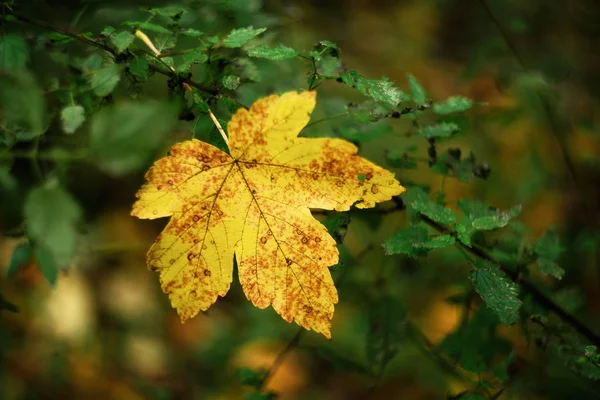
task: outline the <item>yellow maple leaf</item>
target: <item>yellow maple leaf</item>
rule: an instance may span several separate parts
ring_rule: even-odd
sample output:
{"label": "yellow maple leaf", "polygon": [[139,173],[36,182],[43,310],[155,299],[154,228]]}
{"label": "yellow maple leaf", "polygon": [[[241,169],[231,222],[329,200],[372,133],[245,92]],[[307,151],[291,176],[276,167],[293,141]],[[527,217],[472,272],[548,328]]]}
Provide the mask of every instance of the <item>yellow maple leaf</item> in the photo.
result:
{"label": "yellow maple leaf", "polygon": [[344,211],[353,206],[366,209],[405,191],[391,173],[356,155],[357,147],[345,140],[328,138],[299,138],[298,134],[308,122],[315,105],[316,92],[288,92],[280,96],[272,95],[255,102],[249,110],[239,109],[228,124],[230,155],[197,139],[173,145],[168,156],[155,162],[146,175],[147,182],[137,194],[138,199],[133,206],[132,215],[142,218],[172,217],[147,254],[149,269],[160,272],[161,286],[184,321],[209,308],[218,297],[226,294],[231,284],[234,255],[237,261],[240,282],[247,297],[256,307],[265,308],[270,305],[288,322],[294,321],[305,329],[312,329],[330,338],[331,321],[338,295],[328,268],[338,262],[336,243],[324,227],[311,215],[310,208]]}

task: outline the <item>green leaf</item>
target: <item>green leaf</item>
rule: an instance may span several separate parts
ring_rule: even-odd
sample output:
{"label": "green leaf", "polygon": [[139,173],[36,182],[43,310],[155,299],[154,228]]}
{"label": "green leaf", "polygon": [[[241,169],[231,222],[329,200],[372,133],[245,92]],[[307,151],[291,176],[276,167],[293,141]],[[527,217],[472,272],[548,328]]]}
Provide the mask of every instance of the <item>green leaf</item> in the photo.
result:
{"label": "green leaf", "polygon": [[63,108],[61,112],[61,118],[63,129],[67,134],[71,134],[75,132],[81,125],[85,120],[85,110],[82,106],[77,104]]}
{"label": "green leaf", "polygon": [[533,247],[533,249],[538,257],[537,262],[542,273],[553,276],[558,279],[562,278],[565,271],[556,262],[565,250],[560,243],[560,239],[555,229],[556,228],[550,228],[541,236]]}
{"label": "green leaf", "polygon": [[36,247],[34,251],[35,256],[38,268],[39,268],[45,278],[51,286],[55,286],[58,279],[60,267],[57,263],[51,251],[43,247]]}
{"label": "green leaf", "polygon": [[110,64],[95,71],[94,71],[90,79],[90,84],[91,88],[96,95],[100,97],[105,97],[112,93],[120,81],[120,76],[121,70],[118,64]]}
{"label": "green leaf", "polygon": [[172,34],[170,30],[159,25],[154,24],[149,22],[141,21],[127,21],[122,24],[134,29],[138,29],[144,31],[152,31],[158,33],[167,34],[171,35]]}
{"label": "green leaf", "polygon": [[224,47],[233,48],[238,48],[242,46],[255,37],[259,35],[267,30],[267,28],[263,28],[255,29],[251,26],[243,28],[237,29],[232,30],[226,37],[222,39],[221,43]]}
{"label": "green leaf", "polygon": [[173,19],[174,18],[178,17],[187,12],[187,10],[181,7],[171,6],[166,7],[159,7],[153,8],[155,7],[147,8],[145,11],[155,16],[161,16]]}
{"label": "green leaf", "polygon": [[208,60],[208,56],[203,49],[198,48],[187,52],[183,55],[183,63],[176,68],[176,72],[185,72],[189,71],[192,65],[200,63],[200,64],[204,63]]}
{"label": "green leaf", "polygon": [[399,231],[386,241],[384,242],[383,247],[386,255],[406,254],[411,257],[416,257],[426,255],[428,251],[423,244],[428,241],[428,232],[426,228],[418,226],[411,226]]}
{"label": "green leaf", "polygon": [[224,88],[231,90],[235,90],[240,86],[241,82],[240,77],[232,75],[225,75],[221,81]]}
{"label": "green leaf", "polygon": [[409,85],[413,100],[417,105],[423,105],[427,102],[427,97],[425,89],[420,85],[416,79],[412,74],[408,74],[408,79]]}
{"label": "green leaf", "polygon": [[514,218],[519,215],[521,209],[521,205],[518,205],[506,211],[494,211],[491,215],[478,217],[472,221],[472,225],[475,229],[482,230],[491,230],[500,228],[504,227]]}
{"label": "green leaf", "polygon": [[478,218],[488,216],[494,214],[494,210],[489,206],[483,202],[479,200],[475,199],[458,199],[457,204],[458,208],[472,221]]}
{"label": "green leaf", "polygon": [[45,119],[45,113],[46,105],[44,95],[42,91],[35,82],[33,76],[24,70],[20,71],[12,71],[0,69],[0,132],[10,135],[17,135],[13,139],[31,140],[33,138],[40,135],[44,132],[46,124]]}
{"label": "green leaf", "polygon": [[449,98],[444,101],[433,105],[433,111],[437,114],[444,115],[454,113],[467,111],[473,107],[473,101],[467,98],[458,96],[454,96]]}
{"label": "green leaf", "polygon": [[141,57],[142,56],[138,56],[134,58],[129,62],[129,71],[132,75],[141,80],[147,80],[149,71],[149,65],[145,58]]}
{"label": "green leaf", "polygon": [[412,169],[417,168],[417,162],[413,159],[405,152],[401,152],[396,150],[392,150],[385,153],[386,159],[389,165],[395,168]]}
{"label": "green leaf", "polygon": [[123,31],[116,35],[111,35],[111,41],[115,46],[118,52],[118,53],[122,53],[134,42],[135,36],[129,32]]}
{"label": "green leaf", "polygon": [[443,234],[437,236],[431,237],[427,243],[425,243],[425,247],[432,249],[438,249],[447,247],[451,246],[455,244],[456,240],[452,235],[447,234]]}
{"label": "green leaf", "polygon": [[0,69],[18,69],[25,68],[30,59],[30,53],[29,48],[23,38],[14,34],[4,34],[0,39]]}
{"label": "green leaf", "polygon": [[347,126],[343,126],[336,129],[336,133],[344,139],[355,142],[363,142],[373,140],[390,133],[394,131],[388,121],[382,120],[368,124],[354,124]]}
{"label": "green leaf", "polygon": [[178,113],[177,108],[174,104],[154,101],[148,101],[124,102],[105,108],[95,114],[91,122],[90,135],[91,142],[90,147],[94,160],[102,170],[115,175],[122,175],[143,168],[147,162],[151,160],[155,153],[176,126]]}
{"label": "green leaf", "polygon": [[4,298],[4,297],[0,292],[0,311],[5,310],[17,313],[18,311],[19,313],[19,308],[15,305]]}
{"label": "green leaf", "polygon": [[369,329],[366,342],[366,354],[369,365],[376,371],[381,372],[389,362],[393,359],[400,349],[400,346],[405,337],[406,315],[403,305],[396,299],[389,296],[378,301],[369,307]]}
{"label": "green leaf", "polygon": [[271,60],[275,61],[279,61],[296,57],[298,54],[295,49],[279,44],[272,48],[265,45],[262,45],[248,49],[247,52],[250,57],[262,58]]}
{"label": "green leaf", "polygon": [[436,125],[424,126],[418,129],[418,134],[426,138],[447,138],[459,132],[459,128],[457,124],[445,122],[442,122]]}
{"label": "green leaf", "polygon": [[436,222],[446,225],[455,224],[457,217],[455,212],[431,201],[415,201],[410,203],[410,206],[419,212],[425,215]]}
{"label": "green leaf", "polygon": [[473,283],[474,287],[489,308],[497,314],[503,324],[508,325],[514,324],[518,320],[520,307],[522,303],[518,297],[518,287],[499,269],[494,265],[485,261],[477,260],[469,277]]}
{"label": "green leaf", "polygon": [[43,248],[59,268],[65,268],[69,266],[76,254],[78,238],[77,226],[82,216],[82,211],[79,205],[71,195],[58,186],[47,185],[31,190],[25,201],[24,209],[25,225],[28,236],[34,241],[36,249]]}
{"label": "green leaf", "polygon": [[377,102],[385,104],[392,107],[396,107],[401,102],[406,100],[408,96],[394,86],[392,82],[385,78],[380,80],[370,80],[366,79],[356,71],[352,70],[341,74],[340,77],[343,83],[356,89],[362,94],[371,98]]}
{"label": "green leaf", "polygon": [[114,27],[110,26],[106,26],[101,33],[101,35],[106,36],[111,36],[116,30]]}
{"label": "green leaf", "polygon": [[198,30],[190,28],[189,28],[180,32],[181,35],[197,38],[203,36],[204,34],[204,33]]}
{"label": "green leaf", "polygon": [[256,370],[245,367],[240,367],[242,368],[238,368],[237,373],[239,379],[242,384],[258,388],[261,387],[266,376],[266,370]]}
{"label": "green leaf", "polygon": [[25,242],[18,245],[13,252],[8,268],[7,273],[7,277],[12,278],[16,273],[20,267],[30,260],[32,255],[33,249],[29,242]]}

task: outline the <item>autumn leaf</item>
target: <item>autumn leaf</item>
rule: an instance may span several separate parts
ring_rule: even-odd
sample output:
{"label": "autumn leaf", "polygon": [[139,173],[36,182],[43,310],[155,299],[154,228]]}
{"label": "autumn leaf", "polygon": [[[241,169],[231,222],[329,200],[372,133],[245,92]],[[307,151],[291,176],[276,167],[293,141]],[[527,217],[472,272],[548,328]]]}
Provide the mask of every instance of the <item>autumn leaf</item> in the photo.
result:
{"label": "autumn leaf", "polygon": [[356,155],[358,148],[345,140],[328,138],[299,138],[298,134],[308,122],[315,105],[316,92],[289,92],[280,96],[272,95],[255,102],[249,110],[239,109],[228,124],[230,155],[202,141],[193,140],[175,144],[167,157],[157,161],[146,174],[147,182],[137,194],[138,199],[133,206],[132,216],[149,219],[172,216],[168,224],[149,251],[147,256],[149,268],[160,272],[161,286],[184,321],[209,308],[218,297],[226,295],[232,280],[234,254],[237,261],[240,282],[247,297],[256,307],[265,308],[270,305],[288,322],[294,321],[304,328],[314,330],[330,338],[331,321],[338,295],[328,268],[338,262],[336,243],[324,226],[311,215],[310,209],[347,210],[352,206],[366,209],[401,193],[405,190],[390,172]]}

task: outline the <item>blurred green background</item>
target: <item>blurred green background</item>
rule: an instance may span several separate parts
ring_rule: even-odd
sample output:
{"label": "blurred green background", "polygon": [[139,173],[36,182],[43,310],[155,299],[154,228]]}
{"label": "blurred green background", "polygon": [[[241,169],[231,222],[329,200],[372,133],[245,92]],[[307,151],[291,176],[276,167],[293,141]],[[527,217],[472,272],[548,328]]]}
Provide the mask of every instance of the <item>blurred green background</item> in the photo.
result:
{"label": "blurred green background", "polygon": [[[189,10],[189,26],[204,32],[223,34],[241,26],[268,27],[268,34],[292,48],[310,50],[319,40],[328,40],[340,46],[345,66],[375,80],[385,76],[407,91],[406,73],[414,74],[434,101],[461,94],[483,104],[469,113],[467,133],[438,148],[460,147],[464,155],[472,151],[491,168],[490,178],[466,183],[432,173],[425,163],[415,170],[396,169],[398,180],[430,185],[433,193],[444,193],[451,208],[461,197],[474,197],[501,208],[524,204],[520,219],[531,242],[555,225],[567,249],[561,264],[568,271],[562,280],[543,278],[569,301],[571,309],[597,322],[600,311],[600,278],[598,260],[600,180],[597,95],[600,81],[596,43],[599,32],[600,5],[595,0],[574,0],[569,2],[500,0],[306,1],[182,1]],[[19,313],[0,312],[0,399],[238,399],[251,390],[237,376],[238,367],[268,368],[299,328],[286,323],[270,309],[256,310],[245,298],[235,276],[230,292],[208,311],[182,324],[159,287],[157,275],[146,270],[145,254],[167,220],[139,220],[128,215],[146,167],[119,177],[80,162],[61,164],[69,189],[82,205],[86,222],[76,263],[61,274],[55,287],[51,287],[33,264],[26,267],[10,280],[2,273],[0,293],[21,309]],[[356,372],[365,362],[365,342],[369,324],[369,300],[379,289],[403,301],[410,321],[425,334],[424,343],[437,344],[461,322],[463,307],[447,300],[463,290],[469,268],[459,253],[448,249],[421,260],[385,256],[380,245],[408,220],[403,211],[382,216],[361,212],[349,212],[352,218],[342,249],[344,263],[334,272],[347,268],[333,322],[331,343],[311,332],[305,334],[269,380],[268,387],[287,399],[439,399],[469,388],[468,382],[452,373],[428,350],[406,340],[373,390],[374,379]],[[77,32],[101,32],[104,27],[141,16],[140,6],[166,6],[161,2],[125,1],[16,1],[20,13]],[[309,66],[297,59],[279,63],[257,62],[260,81],[240,88],[239,99],[244,105],[273,92],[305,88]],[[538,376],[536,364],[550,362],[523,337],[517,326],[501,331],[523,359],[536,361],[520,365],[523,382],[547,388],[537,391],[539,398],[565,398],[549,376]],[[401,118],[390,122],[391,132],[361,143],[361,155],[385,165],[384,151],[419,144],[418,156],[428,157],[424,140],[407,136],[412,123]],[[344,105],[360,96],[332,80],[319,86],[315,120],[344,111]],[[168,139],[170,143],[189,138],[192,128],[197,138],[209,138],[213,124],[207,119],[180,128]],[[29,66],[40,77],[58,77],[69,72],[46,62],[44,54],[37,51]],[[2,197],[0,227],[8,230],[19,217],[19,200]],[[35,182],[30,160],[16,160],[11,171],[24,188]],[[308,128],[307,135],[338,135],[345,119],[333,119]],[[155,75],[143,90],[146,97],[166,97],[166,77]],[[18,240],[0,236],[0,268],[6,269]],[[85,143],[85,138],[55,134],[42,143],[42,148]],[[15,22],[3,23],[2,30],[28,35],[33,28]],[[56,167],[51,161],[41,160],[42,171]],[[75,45],[82,58],[93,50]],[[217,108],[218,117],[228,119],[227,110]]]}

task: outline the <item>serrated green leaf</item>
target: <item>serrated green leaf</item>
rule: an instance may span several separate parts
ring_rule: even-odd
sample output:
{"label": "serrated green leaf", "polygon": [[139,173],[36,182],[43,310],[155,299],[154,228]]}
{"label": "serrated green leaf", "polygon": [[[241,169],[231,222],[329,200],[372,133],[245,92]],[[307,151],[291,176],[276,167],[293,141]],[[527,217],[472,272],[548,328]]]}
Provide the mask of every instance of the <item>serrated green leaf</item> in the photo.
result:
{"label": "serrated green leaf", "polygon": [[43,248],[53,260],[58,267],[68,267],[74,258],[77,248],[78,235],[77,226],[82,216],[82,210],[74,198],[60,187],[46,185],[35,189],[30,192],[26,199],[24,207],[25,225],[28,236],[34,241],[36,249]]}
{"label": "serrated green leaf", "polygon": [[90,81],[91,88],[96,95],[100,97],[105,97],[112,93],[120,81],[121,68],[116,64],[110,64],[93,72]]}
{"label": "serrated green leaf", "polygon": [[447,138],[459,132],[459,126],[453,123],[442,122],[436,125],[424,126],[418,129],[418,134],[426,138]]}
{"label": "serrated green leaf", "polygon": [[197,38],[203,36],[204,34],[204,33],[198,30],[190,28],[186,29],[185,29],[179,33],[182,35]]}
{"label": "serrated green leaf", "polygon": [[248,49],[247,53],[250,57],[261,58],[267,59],[275,61],[279,61],[296,57],[298,54],[295,49],[279,44],[274,47],[269,47],[265,45],[262,45]]}
{"label": "serrated green leaf", "polygon": [[423,88],[412,74],[408,74],[408,78],[409,86],[412,96],[414,102],[418,105],[423,105],[427,102],[427,97],[425,89]]}
{"label": "serrated green leaf", "polygon": [[106,26],[101,33],[101,35],[106,36],[111,36],[116,30],[114,27],[110,26]]}
{"label": "serrated green leaf", "polygon": [[382,371],[385,367],[396,355],[405,336],[406,316],[403,305],[396,299],[391,297],[387,297],[377,301],[369,307],[369,329],[366,342],[367,343],[366,350],[367,360],[370,366],[376,371]]}
{"label": "serrated green leaf", "polygon": [[14,276],[21,266],[31,259],[32,254],[33,250],[29,242],[25,242],[18,245],[13,252],[8,268],[6,276],[10,278]]}
{"label": "serrated green leaf", "polygon": [[75,132],[81,125],[85,120],[85,109],[80,105],[76,104],[71,106],[65,107],[61,112],[61,118],[63,129],[67,134],[71,134]]}
{"label": "serrated green leaf", "polygon": [[382,244],[386,255],[405,254],[411,257],[425,256],[430,250],[444,248],[453,245],[456,241],[454,237],[448,234],[429,236],[427,229],[420,226],[411,226],[399,231]]}
{"label": "serrated green leaf", "polygon": [[454,96],[449,98],[444,101],[433,105],[433,111],[437,114],[444,115],[454,113],[467,111],[473,107],[473,101],[467,98],[458,96]]}
{"label": "serrated green leaf", "polygon": [[124,31],[110,37],[111,41],[116,48],[118,53],[122,53],[134,42],[135,36],[129,32]]}
{"label": "serrated green leaf", "polygon": [[18,69],[25,68],[30,59],[30,53],[29,48],[23,38],[14,34],[5,34],[0,37],[0,69]]}
{"label": "serrated green leaf", "polygon": [[193,64],[200,64],[204,63],[208,61],[208,56],[204,50],[199,48],[187,52],[183,54],[183,61],[176,69],[177,72],[184,72],[189,71]]}
{"label": "serrated green leaf", "polygon": [[454,224],[456,222],[457,216],[455,212],[431,201],[425,202],[421,201],[410,202],[410,206],[419,212],[425,215],[436,222],[446,225]]}
{"label": "serrated green leaf", "polygon": [[458,207],[471,221],[476,219],[482,217],[493,215],[494,211],[490,206],[479,200],[475,199],[460,199],[456,202]]}
{"label": "serrated green leaf", "polygon": [[425,243],[425,247],[432,249],[438,249],[447,247],[451,246],[455,244],[456,240],[452,235],[446,234],[441,234],[443,235],[434,236],[428,239],[429,240]]}
{"label": "serrated green leaf", "polygon": [[132,75],[141,80],[147,80],[149,71],[149,64],[142,56],[138,56],[134,58],[129,62],[129,71]]}
{"label": "serrated green leaf", "polygon": [[356,89],[362,94],[371,98],[377,102],[385,104],[392,107],[396,107],[401,102],[407,100],[408,96],[397,88],[386,78],[378,80],[370,80],[366,79],[356,71],[352,70],[339,75],[343,83]]}
{"label": "serrated green leaf", "polygon": [[6,70],[0,69],[0,132],[9,135],[17,135],[13,140],[30,140],[44,133],[46,124],[45,119],[45,113],[46,105],[44,95],[32,76],[26,70],[16,71]]}
{"label": "serrated green leaf", "polygon": [[224,47],[233,48],[238,48],[242,46],[255,37],[259,35],[267,30],[267,28],[261,28],[255,29],[251,26],[243,28],[237,29],[232,30],[226,37],[222,39],[221,43]]}
{"label": "serrated green leaf", "polygon": [[115,175],[122,175],[144,167],[152,158],[156,150],[160,147],[176,125],[178,113],[175,104],[155,101],[145,101],[127,102],[123,101],[116,105],[106,107],[95,113],[91,121],[90,130],[90,147],[93,159],[100,169]]}
{"label": "serrated green leaf", "polygon": [[[123,23],[123,25],[136,29],[144,31],[150,31],[163,34],[172,34],[170,30],[166,28],[156,24],[150,22],[140,21],[127,21]],[[156,41],[155,44],[156,46]]]}
{"label": "serrated green leaf", "polygon": [[54,256],[51,251],[43,247],[36,247],[34,251],[35,256],[37,265],[39,269],[42,273],[44,277],[48,282],[51,286],[55,286],[58,279],[60,267],[57,263]]}
{"label": "serrated green leaf", "polygon": [[514,218],[519,215],[521,209],[521,205],[518,205],[506,211],[495,211],[491,215],[479,217],[472,221],[472,225],[475,229],[482,230],[491,230],[500,228],[504,227]]}
{"label": "serrated green leaf", "polygon": [[519,310],[522,304],[518,297],[518,287],[500,270],[494,265],[485,261],[477,260],[469,277],[473,284],[475,289],[484,301],[488,307],[496,313],[503,324],[508,325],[514,324],[518,320],[519,314]]}
{"label": "serrated green leaf", "polygon": [[155,16],[161,16],[169,18],[174,18],[179,16],[187,12],[187,10],[181,7],[171,6],[166,7],[151,7],[146,9],[147,12]]}
{"label": "serrated green leaf", "polygon": [[225,75],[221,81],[224,88],[231,90],[235,90],[240,86],[241,82],[240,77],[232,75]]}

